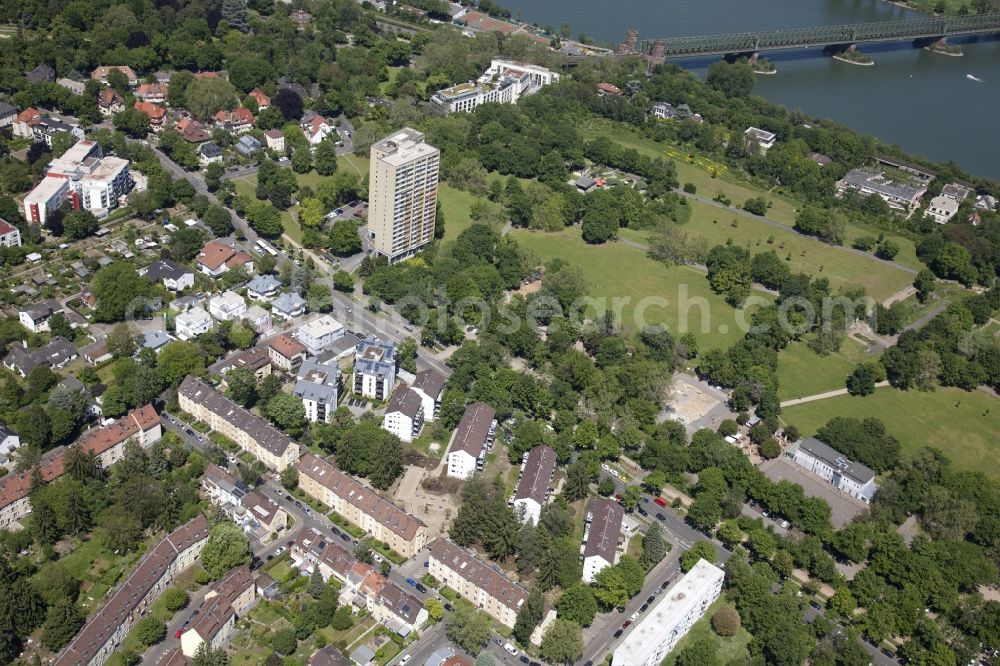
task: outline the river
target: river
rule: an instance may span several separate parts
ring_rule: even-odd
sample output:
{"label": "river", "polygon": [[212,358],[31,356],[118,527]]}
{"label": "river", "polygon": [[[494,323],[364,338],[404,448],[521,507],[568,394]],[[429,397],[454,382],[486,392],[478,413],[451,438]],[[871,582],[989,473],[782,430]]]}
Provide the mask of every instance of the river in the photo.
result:
{"label": "river", "polygon": [[[762,54],[777,65],[778,75],[758,76],[754,93],[792,109],[798,108],[813,116],[830,118],[887,142],[899,144],[905,151],[939,161],[954,160],[973,174],[1000,180],[1000,40],[982,39],[950,40],[963,49],[964,57],[950,57],[915,48],[909,43],[861,45],[860,49],[874,58],[875,67],[858,67],[822,56],[818,50]],[[918,13],[878,0],[684,0],[501,0],[523,20],[556,27],[569,23],[575,36],[582,32],[603,43],[622,42],[629,27],[639,29],[641,39],[796,27],[871,22],[920,17]],[[710,60],[678,60],[684,66],[703,74]],[[970,73],[983,82],[968,79]]]}

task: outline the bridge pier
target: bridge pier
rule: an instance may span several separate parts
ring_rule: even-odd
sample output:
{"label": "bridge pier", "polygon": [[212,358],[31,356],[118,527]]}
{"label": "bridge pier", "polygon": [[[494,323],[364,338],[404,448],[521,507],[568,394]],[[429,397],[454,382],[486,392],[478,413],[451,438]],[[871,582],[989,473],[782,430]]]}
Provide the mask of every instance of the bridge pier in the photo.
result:
{"label": "bridge pier", "polygon": [[834,59],[851,64],[857,65],[868,66],[875,65],[872,58],[858,50],[856,42],[849,44],[845,44],[828,46],[824,48],[824,53],[831,55]]}
{"label": "bridge pier", "polygon": [[775,65],[766,59],[761,57],[759,51],[746,51],[748,52],[729,53],[724,56],[724,60],[730,63],[734,63],[743,60],[747,60],[756,74],[776,74],[777,72]]}
{"label": "bridge pier", "polygon": [[929,51],[950,56],[960,56],[964,55],[961,49],[948,43],[947,35],[939,37],[933,37],[914,40],[914,45]]}

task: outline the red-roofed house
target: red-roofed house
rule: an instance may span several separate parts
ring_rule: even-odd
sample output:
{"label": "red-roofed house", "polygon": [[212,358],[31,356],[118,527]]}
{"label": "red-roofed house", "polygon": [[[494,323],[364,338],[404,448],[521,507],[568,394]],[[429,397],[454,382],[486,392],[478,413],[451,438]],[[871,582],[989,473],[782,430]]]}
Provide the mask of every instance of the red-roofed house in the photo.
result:
{"label": "red-roofed house", "polygon": [[308,121],[301,124],[301,127],[312,149],[329,136],[336,133],[334,124],[320,115],[316,115]]}
{"label": "red-roofed house", "polygon": [[129,87],[134,86],[138,83],[138,79],[133,69],[127,66],[99,66],[92,71],[91,78],[104,84],[108,83],[108,75],[111,70],[116,69],[126,75]]}
{"label": "red-roofed house", "polygon": [[184,117],[177,122],[175,128],[181,135],[184,139],[190,143],[201,143],[211,139],[211,135],[199,121],[189,117]]}
{"label": "red-roofed house", "polygon": [[601,82],[603,83],[598,83],[596,87],[599,95],[610,95],[619,96],[623,94],[621,89],[611,83]]}
{"label": "red-roofed house", "polygon": [[249,92],[248,96],[253,98],[256,102],[259,110],[264,110],[270,106],[270,97],[267,95],[258,87]]}
{"label": "red-roofed house", "polygon": [[149,119],[151,129],[155,132],[161,130],[166,116],[166,112],[164,108],[150,102],[145,102],[135,101],[134,108],[146,114]]}
{"label": "red-roofed house", "polygon": [[19,112],[13,125],[13,133],[15,137],[29,138],[33,138],[34,134],[33,127],[40,122],[43,114],[39,111],[31,107]]}
{"label": "red-roofed house", "polygon": [[168,85],[159,83],[151,83],[149,84],[142,84],[138,86],[134,92],[136,98],[143,101],[155,103],[166,103],[168,96]]}
{"label": "red-roofed house", "polygon": [[207,643],[214,649],[222,648],[234,632],[236,620],[252,607],[256,599],[256,588],[249,566],[244,565],[230,570],[207,592],[197,617],[181,636],[182,651],[185,656],[193,658],[202,644]]}
{"label": "red-roofed house", "polygon": [[251,255],[243,250],[239,250],[218,240],[211,240],[203,247],[196,260],[198,269],[205,274],[213,277],[217,277],[228,270],[243,267],[249,272],[253,272],[253,260]]}
{"label": "red-roofed house", "polygon": [[214,117],[216,124],[222,127],[231,133],[241,133],[250,129],[253,125],[254,121],[254,117],[252,112],[244,107],[239,107],[231,111],[219,111]]}
{"label": "red-roofed house", "polygon": [[125,110],[124,99],[116,90],[109,88],[101,89],[98,99],[99,112],[104,116],[108,117]]}

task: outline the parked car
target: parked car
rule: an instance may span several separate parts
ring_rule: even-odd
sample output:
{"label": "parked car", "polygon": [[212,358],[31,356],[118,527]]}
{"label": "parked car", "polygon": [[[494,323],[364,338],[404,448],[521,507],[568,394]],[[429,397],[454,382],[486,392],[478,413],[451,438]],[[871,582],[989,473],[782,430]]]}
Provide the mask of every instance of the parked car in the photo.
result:
{"label": "parked car", "polygon": [[636,611],[630,616],[629,621],[633,622],[637,620],[640,614],[640,611]]}
{"label": "parked car", "polygon": [[180,639],[182,635],[184,629],[180,628],[176,630],[175,635],[175,639]]}
{"label": "parked car", "polygon": [[410,585],[415,587],[417,585],[417,581],[415,579],[408,577],[405,582]]}
{"label": "parked car", "polygon": [[632,622],[631,620],[626,620],[623,624],[622,626],[622,630],[624,630],[631,626]]}
{"label": "parked car", "polygon": [[657,519],[661,521],[665,521],[666,519],[665,515],[661,513],[657,513],[656,516]]}
{"label": "parked car", "polygon": [[643,508],[641,506],[637,507],[637,512],[642,516],[648,516],[648,511],[647,511]]}
{"label": "parked car", "polygon": [[418,582],[419,583],[416,583],[415,587],[418,591],[422,593],[426,593],[427,592],[427,588],[422,584]]}
{"label": "parked car", "polygon": [[498,636],[493,636],[492,640],[498,645],[502,646],[504,642],[503,639]]}
{"label": "parked car", "polygon": [[654,501],[659,505],[663,507],[666,507],[668,503],[667,503],[666,499],[661,497],[657,497]]}
{"label": "parked car", "polygon": [[399,666],[403,666],[409,662],[411,658],[412,655],[406,654],[408,655],[403,656],[401,660],[398,663]]}
{"label": "parked car", "polygon": [[517,656],[519,652],[511,643],[506,643],[503,647],[507,652],[513,656]]}
{"label": "parked car", "polygon": [[622,636],[623,631],[622,629],[618,629],[613,635],[614,638],[616,639]]}

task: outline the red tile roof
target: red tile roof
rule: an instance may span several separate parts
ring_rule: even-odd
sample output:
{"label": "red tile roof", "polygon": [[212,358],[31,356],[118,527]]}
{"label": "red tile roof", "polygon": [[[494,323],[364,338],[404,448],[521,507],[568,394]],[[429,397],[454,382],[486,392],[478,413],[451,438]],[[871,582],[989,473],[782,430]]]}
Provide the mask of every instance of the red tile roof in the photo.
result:
{"label": "red tile roof", "polygon": [[262,108],[270,105],[270,97],[265,94],[260,88],[255,88],[247,95],[255,99],[257,103],[259,108]]}
{"label": "red tile roof", "polygon": [[110,106],[116,103],[123,103],[124,101],[123,97],[115,90],[110,88],[101,89],[99,96],[99,104],[103,106]]}
{"label": "red tile roof", "polygon": [[42,114],[37,110],[31,107],[29,107],[19,113],[16,119],[20,122],[27,122],[30,124],[35,124],[40,119]]}
{"label": "red tile roof", "polygon": [[0,235],[6,235],[16,230],[16,228],[7,221],[0,218]]}
{"label": "red tile roof", "polygon": [[211,240],[202,249],[198,257],[198,263],[204,266],[210,270],[215,270],[225,264],[237,254],[235,248],[217,240]]}
{"label": "red tile roof", "polygon": [[425,525],[422,521],[399,508],[387,500],[379,496],[376,491],[337,469],[330,463],[306,451],[302,456],[296,466],[299,471],[317,482],[345,501],[351,504],[383,526],[408,541],[414,538],[419,528]]}
{"label": "red tile roof", "polygon": [[161,107],[153,103],[136,101],[134,104],[134,108],[143,112],[149,117],[150,121],[155,123],[162,122],[167,112]]}
{"label": "red tile roof", "polygon": [[308,351],[303,344],[287,335],[282,334],[273,338],[268,341],[268,346],[286,359],[291,359],[298,355],[303,355]]}

